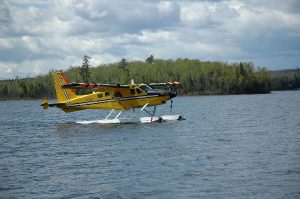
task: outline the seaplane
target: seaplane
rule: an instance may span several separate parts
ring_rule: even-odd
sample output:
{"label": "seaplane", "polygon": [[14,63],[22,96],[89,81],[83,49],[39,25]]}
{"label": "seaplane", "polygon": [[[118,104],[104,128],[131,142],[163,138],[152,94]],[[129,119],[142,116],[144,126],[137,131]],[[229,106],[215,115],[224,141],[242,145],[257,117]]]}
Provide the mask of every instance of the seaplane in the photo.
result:
{"label": "seaplane", "polygon": [[[108,124],[129,123],[145,123],[160,122],[174,120],[180,120],[185,119],[180,115],[168,115],[156,116],[156,107],[165,104],[169,100],[171,100],[171,109],[172,107],[172,98],[177,97],[177,92],[171,89],[170,87],[179,88],[180,83],[175,81],[173,82],[141,84],[136,84],[132,79],[129,85],[123,84],[88,83],[69,82],[63,71],[53,72],[52,74],[54,82],[54,86],[56,91],[57,103],[49,103],[47,98],[44,98],[41,105],[44,109],[48,109],[48,107],[55,107],[59,108],[65,112],[71,112],[89,109],[98,109],[111,110],[105,118],[106,119],[87,121],[77,121],[77,123],[85,124],[96,123]],[[90,89],[91,93],[82,95],[78,95],[75,91],[77,89]],[[131,111],[131,117],[122,117],[121,114],[125,111]],[[137,112],[149,114],[147,117],[138,117]],[[164,87],[169,89],[155,89],[155,87]]]}

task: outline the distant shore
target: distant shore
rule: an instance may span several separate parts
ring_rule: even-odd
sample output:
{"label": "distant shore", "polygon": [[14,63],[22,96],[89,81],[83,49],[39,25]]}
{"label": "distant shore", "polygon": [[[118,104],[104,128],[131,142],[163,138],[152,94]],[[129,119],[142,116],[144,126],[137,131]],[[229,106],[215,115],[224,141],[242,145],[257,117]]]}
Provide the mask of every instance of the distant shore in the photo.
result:
{"label": "distant shore", "polygon": [[[138,83],[164,82],[175,81],[180,81],[179,95],[186,96],[211,95],[227,95],[250,94],[265,94],[275,90],[296,90],[300,88],[300,69],[291,69],[275,71],[267,71],[267,69],[262,67],[256,67],[250,62],[231,63],[223,62],[186,59],[167,60],[157,59],[152,62],[142,61],[123,62],[89,67],[88,71],[90,75],[85,81],[80,74],[82,67],[72,67],[66,70],[65,73],[70,82],[91,82],[128,84],[132,78]],[[0,100],[15,100],[19,99],[24,100],[28,99],[55,98],[56,95],[52,78],[52,73],[50,72],[46,75],[42,75],[32,78],[18,78],[6,80],[0,80]]]}

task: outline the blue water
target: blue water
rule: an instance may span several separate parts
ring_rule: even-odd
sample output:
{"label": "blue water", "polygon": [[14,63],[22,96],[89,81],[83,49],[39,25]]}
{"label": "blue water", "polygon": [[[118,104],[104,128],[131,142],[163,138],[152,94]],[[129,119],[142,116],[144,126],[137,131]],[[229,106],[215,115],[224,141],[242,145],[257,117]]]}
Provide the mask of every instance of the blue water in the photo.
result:
{"label": "blue water", "polygon": [[[79,120],[93,120],[103,118],[107,112],[94,110],[67,114],[57,109],[52,108],[44,111],[39,107],[40,101],[0,101],[0,198],[273,198],[300,198],[300,91],[286,91],[263,95],[202,96],[192,97],[178,97],[174,99],[173,113],[180,113],[187,119],[182,121],[147,124],[106,125],[95,124],[85,125],[75,123]],[[169,113],[170,106],[159,107],[160,112]]]}

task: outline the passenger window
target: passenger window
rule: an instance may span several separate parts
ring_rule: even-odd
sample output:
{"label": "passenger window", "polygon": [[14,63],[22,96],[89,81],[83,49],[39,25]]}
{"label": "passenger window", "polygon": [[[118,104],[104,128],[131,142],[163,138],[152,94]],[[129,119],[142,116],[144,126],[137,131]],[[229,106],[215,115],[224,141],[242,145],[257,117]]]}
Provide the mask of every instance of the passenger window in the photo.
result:
{"label": "passenger window", "polygon": [[130,89],[130,91],[132,95],[136,94],[136,93],[135,89]]}
{"label": "passenger window", "polygon": [[98,94],[98,98],[102,98],[103,96],[103,94]]}
{"label": "passenger window", "polygon": [[111,93],[107,92],[105,94],[106,98],[108,96],[110,96],[110,94]]}
{"label": "passenger window", "polygon": [[115,93],[115,97],[122,97],[121,93],[118,91],[116,92]]}

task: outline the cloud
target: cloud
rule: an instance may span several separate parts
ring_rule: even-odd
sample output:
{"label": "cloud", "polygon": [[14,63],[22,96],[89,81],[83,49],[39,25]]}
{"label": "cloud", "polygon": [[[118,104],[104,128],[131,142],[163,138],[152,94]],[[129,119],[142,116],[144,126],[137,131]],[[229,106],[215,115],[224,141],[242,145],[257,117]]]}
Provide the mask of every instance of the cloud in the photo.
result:
{"label": "cloud", "polygon": [[199,2],[195,1],[195,2],[182,3],[181,6],[181,20],[184,25],[187,25],[192,27],[195,28],[195,27],[200,28],[213,28],[217,26],[221,25],[232,19],[233,17],[237,17],[237,13],[235,9],[232,8],[224,2]]}
{"label": "cloud", "polygon": [[158,58],[193,58],[205,60],[234,61],[252,61],[256,64],[266,66],[270,69],[286,68],[299,66],[300,56],[300,2],[295,0],[279,1],[256,0],[242,1],[235,0],[231,1],[218,0],[214,1],[185,1],[181,0],[167,1],[133,0],[129,1],[113,0],[73,0],[59,1],[27,0],[23,1],[11,0],[0,0],[0,79],[46,73],[51,69],[65,69],[72,65],[80,65],[84,54],[91,56],[93,65],[116,62],[124,57],[129,60],[136,59],[144,59],[152,53]]}

